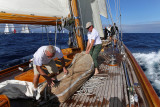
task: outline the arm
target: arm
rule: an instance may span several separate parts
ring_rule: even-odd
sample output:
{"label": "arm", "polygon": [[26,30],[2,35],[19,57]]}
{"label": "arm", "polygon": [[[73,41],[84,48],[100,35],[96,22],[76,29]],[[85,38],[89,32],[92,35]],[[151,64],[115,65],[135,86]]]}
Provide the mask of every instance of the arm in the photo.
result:
{"label": "arm", "polygon": [[53,80],[55,79],[50,78],[41,68],[41,66],[38,66],[36,65],[37,70],[40,74],[41,75],[47,80],[48,85],[52,87],[54,84]]}
{"label": "arm", "polygon": [[88,39],[86,50],[87,52],[88,49],[90,44]]}
{"label": "arm", "polygon": [[63,57],[62,56],[61,61],[64,73],[67,74],[68,72],[65,66],[65,62]]}
{"label": "arm", "polygon": [[88,55],[90,51],[94,44],[95,40],[91,40],[91,44],[89,44],[88,49],[87,48],[86,52]]}

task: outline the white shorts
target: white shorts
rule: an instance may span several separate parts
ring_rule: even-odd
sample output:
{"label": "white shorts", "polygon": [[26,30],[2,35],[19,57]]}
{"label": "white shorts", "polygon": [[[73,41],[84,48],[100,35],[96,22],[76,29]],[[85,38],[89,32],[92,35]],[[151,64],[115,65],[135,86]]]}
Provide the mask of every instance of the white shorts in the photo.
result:
{"label": "white shorts", "polygon": [[118,36],[114,35],[113,34],[112,39],[116,39],[117,41],[117,37]]}
{"label": "white shorts", "polygon": [[[51,60],[49,63],[44,65],[47,69],[50,74],[53,73],[57,73],[58,71],[58,69],[54,60]],[[37,69],[36,67],[37,66],[33,64],[34,74],[35,75],[40,74]]]}

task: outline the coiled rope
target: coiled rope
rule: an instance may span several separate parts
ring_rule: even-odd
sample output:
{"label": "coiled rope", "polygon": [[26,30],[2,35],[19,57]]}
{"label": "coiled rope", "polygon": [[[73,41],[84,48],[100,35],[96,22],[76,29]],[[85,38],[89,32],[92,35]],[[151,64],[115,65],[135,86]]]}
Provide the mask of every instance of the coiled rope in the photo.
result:
{"label": "coiled rope", "polygon": [[80,89],[81,90],[78,90],[76,94],[73,95],[90,95],[97,94],[95,92],[97,91],[94,91],[98,89],[97,88],[104,86],[105,82],[109,77],[109,75],[108,75],[105,77],[94,76],[92,77],[84,84],[83,85]]}

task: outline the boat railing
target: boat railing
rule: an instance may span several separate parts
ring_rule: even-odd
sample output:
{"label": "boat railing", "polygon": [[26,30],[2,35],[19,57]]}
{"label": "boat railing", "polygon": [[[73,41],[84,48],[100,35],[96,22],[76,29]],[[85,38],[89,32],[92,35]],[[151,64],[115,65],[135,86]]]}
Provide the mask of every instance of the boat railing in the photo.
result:
{"label": "boat railing", "polygon": [[131,53],[127,47],[123,44],[123,46],[128,57],[133,66],[135,73],[140,83],[140,85],[141,85],[144,92],[145,96],[146,97],[150,107],[158,107],[160,105],[160,101],[158,96],[153,88],[151,84],[144,73],[142,69]]}

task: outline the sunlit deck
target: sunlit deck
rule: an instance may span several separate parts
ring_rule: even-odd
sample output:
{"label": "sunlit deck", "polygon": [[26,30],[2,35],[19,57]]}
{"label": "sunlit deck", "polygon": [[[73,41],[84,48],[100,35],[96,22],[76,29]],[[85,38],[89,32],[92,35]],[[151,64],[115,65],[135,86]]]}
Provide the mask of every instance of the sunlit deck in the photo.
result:
{"label": "sunlit deck", "polygon": [[[127,84],[127,80],[132,85],[130,86],[134,86],[134,84],[139,84],[132,67],[128,65],[130,64],[129,60],[122,55],[120,53],[118,49],[116,48],[112,49],[114,48],[105,47],[103,52],[100,53],[98,60],[100,72],[98,75],[94,76],[95,77],[99,78],[103,78],[103,83],[102,81],[101,86],[95,87],[97,88],[92,90],[94,90],[92,94],[89,95],[84,93],[85,94],[78,94],[76,93],[65,102],[65,103],[59,105],[62,107],[70,107],[74,106],[79,107],[92,106],[96,106],[101,107],[99,106],[108,107],[118,107],[129,106],[130,103],[131,105],[130,99],[129,101],[130,97],[127,88],[129,88]],[[145,98],[141,90],[139,85],[137,85],[136,87],[135,85],[136,93],[140,96],[140,100],[137,105],[139,105],[147,107],[146,102],[144,104]],[[116,56],[116,64],[112,65],[108,64],[110,63],[110,55],[113,54]],[[127,79],[125,70],[128,74],[128,80]],[[124,69],[124,65],[126,66],[126,70]]]}

